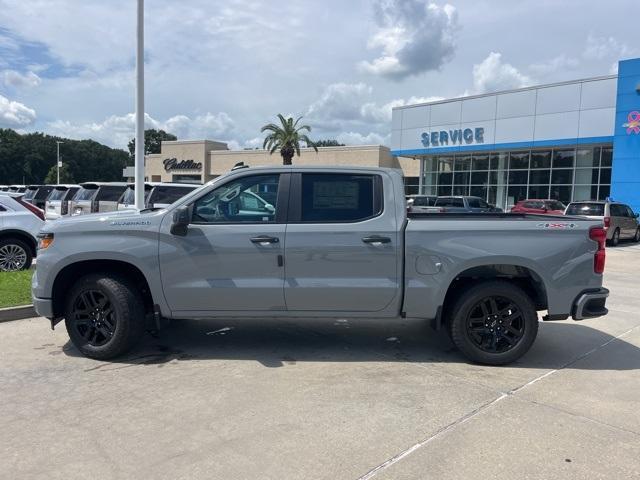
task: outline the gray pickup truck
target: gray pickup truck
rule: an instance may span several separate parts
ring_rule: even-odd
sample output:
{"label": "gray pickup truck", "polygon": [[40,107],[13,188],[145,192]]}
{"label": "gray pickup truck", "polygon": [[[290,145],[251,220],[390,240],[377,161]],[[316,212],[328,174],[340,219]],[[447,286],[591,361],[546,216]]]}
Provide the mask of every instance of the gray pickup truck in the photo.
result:
{"label": "gray pickup truck", "polygon": [[389,168],[309,168],[292,167],[240,168],[205,185],[166,208],[84,215],[48,223],[41,232],[37,266],[31,290],[36,311],[54,324],[63,319],[72,342],[87,357],[110,360],[132,348],[147,329],[154,329],[168,319],[228,317],[274,317],[379,318],[391,321],[406,317],[428,320],[435,329],[446,328],[458,349],[473,361],[488,364],[506,364],[520,358],[531,346],[538,332],[538,312],[546,311],[544,320],[579,319],[605,315],[608,290],[602,288],[606,235],[601,222],[583,218],[506,214],[407,214],[401,172]]}

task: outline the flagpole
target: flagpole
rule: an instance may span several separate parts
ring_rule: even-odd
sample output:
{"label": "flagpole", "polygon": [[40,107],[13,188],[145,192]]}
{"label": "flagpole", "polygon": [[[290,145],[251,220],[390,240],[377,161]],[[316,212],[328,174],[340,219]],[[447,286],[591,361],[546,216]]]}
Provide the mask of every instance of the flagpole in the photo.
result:
{"label": "flagpole", "polygon": [[137,0],[137,41],[136,64],[136,103],[135,120],[136,124],[135,131],[135,184],[135,208],[140,209],[145,208],[144,203],[144,149],[145,145],[144,136],[144,0]]}

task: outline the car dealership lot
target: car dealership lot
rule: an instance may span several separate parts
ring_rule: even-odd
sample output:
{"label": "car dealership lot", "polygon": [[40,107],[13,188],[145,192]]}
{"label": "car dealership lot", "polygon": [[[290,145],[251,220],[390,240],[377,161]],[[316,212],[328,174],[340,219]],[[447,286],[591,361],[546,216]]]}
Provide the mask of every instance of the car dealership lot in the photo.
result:
{"label": "car dealership lot", "polygon": [[0,413],[2,478],[85,478],[90,471],[92,478],[252,478],[275,479],[304,478],[348,479],[497,478],[637,478],[640,474],[640,298],[637,285],[640,264],[640,245],[626,244],[608,250],[605,284],[611,291],[609,316],[581,322],[566,321],[541,324],[540,336],[529,354],[509,367],[489,367],[467,364],[443,333],[432,332],[422,321],[218,320],[178,322],[119,362],[97,362],[77,355],[61,325],[52,333],[45,319],[30,319],[0,324]]}

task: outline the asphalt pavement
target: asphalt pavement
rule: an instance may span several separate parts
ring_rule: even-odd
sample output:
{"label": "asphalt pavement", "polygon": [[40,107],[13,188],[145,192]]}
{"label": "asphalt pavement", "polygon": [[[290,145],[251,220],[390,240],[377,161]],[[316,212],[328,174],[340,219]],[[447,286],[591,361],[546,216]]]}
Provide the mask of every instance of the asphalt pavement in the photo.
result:
{"label": "asphalt pavement", "polygon": [[471,365],[456,351],[445,334],[433,332],[424,322],[365,320],[221,320],[176,322],[156,338],[147,337],[141,347],[118,362],[98,362],[81,357],[69,342],[62,324],[52,333],[46,320],[38,318],[0,323],[0,479],[394,479],[640,479],[640,246],[628,244],[607,250],[605,284],[611,291],[609,315],[600,319],[541,323],[538,339],[529,354],[508,368]]}

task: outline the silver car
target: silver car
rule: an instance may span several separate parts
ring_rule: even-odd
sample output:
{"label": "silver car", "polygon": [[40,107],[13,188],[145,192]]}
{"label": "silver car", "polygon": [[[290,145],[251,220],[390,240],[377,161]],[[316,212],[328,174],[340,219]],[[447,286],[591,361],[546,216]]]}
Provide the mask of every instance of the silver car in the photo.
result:
{"label": "silver car", "polygon": [[69,213],[69,203],[81,187],[77,185],[57,185],[50,193],[45,203],[45,216],[47,220],[54,220]]}
{"label": "silver car", "polygon": [[129,184],[122,182],[88,182],[80,184],[81,188],[74,197],[69,206],[69,211],[72,216],[90,213],[117,211],[118,202]]}
{"label": "silver car", "polygon": [[616,246],[621,239],[630,239],[636,242],[640,242],[640,225],[638,221],[638,213],[634,213],[630,207],[622,203],[603,201],[579,201],[570,203],[565,211],[565,215],[574,215],[585,216],[592,219],[598,219],[602,221],[607,231],[607,240],[610,245]]}

